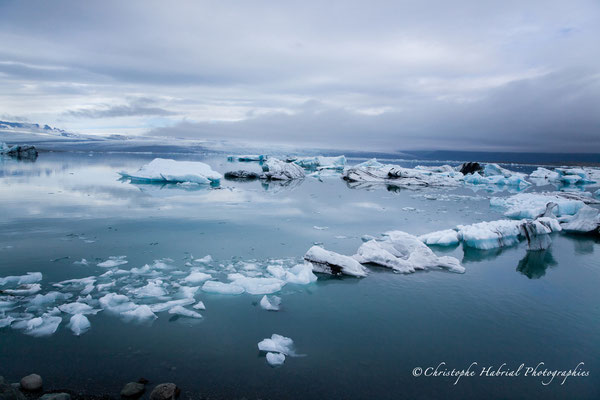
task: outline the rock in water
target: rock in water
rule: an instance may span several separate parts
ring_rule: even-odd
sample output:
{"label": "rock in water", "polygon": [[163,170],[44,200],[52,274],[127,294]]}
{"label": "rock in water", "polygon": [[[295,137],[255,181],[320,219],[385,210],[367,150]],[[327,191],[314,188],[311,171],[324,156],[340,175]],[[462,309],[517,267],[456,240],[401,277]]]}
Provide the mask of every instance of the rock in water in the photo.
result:
{"label": "rock in water", "polygon": [[26,399],[24,395],[16,388],[12,387],[11,385],[3,384],[0,383],[0,400],[24,400]]}
{"label": "rock in water", "polygon": [[254,180],[258,179],[260,175],[258,173],[244,170],[237,170],[235,171],[230,171],[225,173],[224,175],[225,179],[232,180]]}
{"label": "rock in water", "polygon": [[71,398],[70,394],[66,393],[49,393],[44,395],[38,400],[71,400]]}
{"label": "rock in water", "polygon": [[174,383],[164,383],[156,386],[153,390],[150,395],[150,400],[171,400],[176,398],[179,396],[180,390]]}
{"label": "rock in water", "polygon": [[43,383],[42,379],[39,375],[35,374],[31,374],[22,378],[20,382],[20,385],[23,390],[30,391],[36,391],[41,389],[43,385]]}
{"label": "rock in water", "polygon": [[483,167],[477,162],[467,162],[462,164],[459,170],[463,175],[472,174],[475,172],[483,171]]}
{"label": "rock in water", "polygon": [[144,392],[145,388],[144,384],[137,382],[128,382],[123,388],[120,393],[121,396],[126,397],[132,398],[141,396]]}

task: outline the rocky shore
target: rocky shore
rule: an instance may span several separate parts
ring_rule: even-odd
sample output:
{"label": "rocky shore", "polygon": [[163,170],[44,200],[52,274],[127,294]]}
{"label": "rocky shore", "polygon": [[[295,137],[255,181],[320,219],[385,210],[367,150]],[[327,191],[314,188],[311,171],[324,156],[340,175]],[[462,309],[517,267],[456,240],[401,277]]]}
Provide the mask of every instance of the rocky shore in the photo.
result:
{"label": "rocky shore", "polygon": [[[133,382],[129,382],[124,385],[120,393],[93,394],[81,393],[66,389],[45,391],[42,377],[36,374],[31,374],[24,377],[18,382],[11,383],[0,375],[0,400],[102,400],[117,399],[134,400],[139,399],[143,396],[151,400],[173,400],[179,397],[180,389],[173,383],[162,383],[152,386],[147,379],[141,378],[137,381]],[[147,392],[150,395],[144,396]]]}

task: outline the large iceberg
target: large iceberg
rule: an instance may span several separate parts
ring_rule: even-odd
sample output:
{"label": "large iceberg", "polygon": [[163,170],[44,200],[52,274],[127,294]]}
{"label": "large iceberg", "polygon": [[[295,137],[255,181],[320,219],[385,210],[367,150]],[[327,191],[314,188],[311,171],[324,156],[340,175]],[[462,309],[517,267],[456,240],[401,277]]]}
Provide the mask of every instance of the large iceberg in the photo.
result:
{"label": "large iceberg", "polygon": [[600,234],[600,211],[592,207],[586,206],[579,210],[577,214],[571,217],[564,219],[564,223],[561,225],[563,230],[569,232],[589,233]]}
{"label": "large iceberg", "polygon": [[304,259],[312,265],[313,271],[334,275],[341,274],[349,275],[359,277],[363,277],[367,275],[367,269],[357,261],[351,257],[346,256],[330,251],[324,249],[318,246],[312,246],[304,256]]}
{"label": "large iceberg", "polygon": [[340,155],[342,156],[332,157],[319,156],[298,158],[292,162],[304,168],[309,169],[343,169],[346,164],[346,159],[344,155]]}
{"label": "large iceberg", "polygon": [[453,272],[464,273],[465,269],[460,264],[456,258],[447,256],[438,256],[421,241],[417,237],[401,231],[391,231],[384,234],[383,240],[371,240],[361,245],[356,253],[353,257],[361,263],[371,263],[394,269],[395,271],[403,273],[411,273],[417,270],[438,269],[446,269]]}
{"label": "large iceberg", "polygon": [[201,162],[187,161],[177,161],[169,159],[156,158],[149,163],[141,167],[138,171],[133,173],[122,172],[118,173],[125,178],[127,178],[134,182],[145,182],[149,183],[156,182],[190,182],[199,184],[218,183],[223,175],[213,170],[209,165]]}
{"label": "large iceberg", "polygon": [[547,206],[550,202],[558,204],[554,211],[557,217],[576,214],[585,204],[581,198],[576,199],[570,198],[561,191],[556,193],[522,193],[507,197],[495,197],[490,199],[490,206],[506,209],[504,215],[511,218],[516,218],[520,219],[525,218],[534,219],[539,216],[544,214]]}
{"label": "large iceberg", "polygon": [[305,177],[305,173],[302,167],[293,163],[287,163],[278,159],[274,158],[269,158],[263,165],[263,174],[264,178],[274,180],[287,180],[300,179]]}
{"label": "large iceberg", "polygon": [[417,238],[428,245],[432,245],[449,246],[454,245],[459,243],[458,231],[451,229],[446,229],[448,230],[443,230],[421,235]]}
{"label": "large iceberg", "polygon": [[343,179],[352,182],[366,182],[390,184],[400,186],[455,186],[459,185],[462,179],[462,174],[454,172],[435,172],[431,170],[404,168],[396,165],[379,163],[375,158],[354,166],[345,168],[342,175]]}

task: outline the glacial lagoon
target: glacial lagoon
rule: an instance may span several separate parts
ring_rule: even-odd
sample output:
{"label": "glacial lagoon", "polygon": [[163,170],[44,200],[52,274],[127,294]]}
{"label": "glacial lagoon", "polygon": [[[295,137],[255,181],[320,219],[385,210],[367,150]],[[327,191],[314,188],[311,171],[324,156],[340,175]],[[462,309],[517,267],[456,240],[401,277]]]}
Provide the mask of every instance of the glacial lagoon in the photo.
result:
{"label": "glacial lagoon", "polygon": [[[596,237],[552,232],[552,245],[544,251],[527,251],[526,240],[505,247],[482,251],[461,245],[430,247],[437,255],[456,257],[465,269],[464,274],[432,269],[405,275],[369,264],[366,278],[317,274],[317,281],[305,284],[288,283],[273,294],[282,298],[279,312],[266,311],[259,305],[263,294],[224,295],[197,290],[192,297],[206,306],[197,319],[162,311],[152,321],[129,321],[106,310],[87,315],[91,328],[77,337],[68,326],[71,315],[64,313],[55,333],[37,338],[9,326],[0,329],[0,375],[15,381],[34,371],[44,377],[46,389],[65,388],[92,394],[118,394],[124,383],[144,377],[152,383],[175,382],[182,390],[182,398],[346,398],[350,399],[443,398],[600,398],[600,293],[597,288],[600,277],[599,241]],[[56,286],[57,282],[94,276],[104,289],[93,288],[88,302],[99,311],[98,298],[107,293],[124,293],[159,278],[166,291],[165,299],[181,298],[181,283],[191,270],[205,271],[223,282],[229,272],[264,277],[268,266],[292,267],[315,244],[344,255],[354,255],[366,236],[378,237],[386,231],[398,230],[417,235],[468,224],[505,218],[503,209],[490,206],[490,199],[525,192],[556,191],[555,184],[519,188],[489,185],[463,185],[447,188],[402,188],[389,185],[352,185],[331,171],[291,182],[237,181],[221,179],[220,185],[142,184],[121,178],[119,171],[135,171],[158,155],[85,152],[46,152],[33,162],[2,158],[0,166],[0,278],[41,272],[41,293],[68,291],[76,301],[80,290]],[[413,369],[444,365],[449,368],[465,369],[471,364],[515,369],[522,363],[531,367],[543,362],[550,370],[572,370],[581,362],[591,375],[543,384],[544,377],[470,377],[453,384],[456,378],[413,376]],[[294,354],[277,368],[270,366],[256,344],[275,333],[294,339]],[[205,162],[221,174],[238,168],[260,172],[259,163],[229,162],[225,153],[164,154],[159,157]],[[109,270],[98,265],[112,258],[128,262],[115,268],[126,270],[163,265],[158,274],[123,278],[97,278]],[[444,162],[391,161],[401,166],[440,165]],[[536,167],[522,165],[503,166],[514,171],[530,174]],[[0,311],[0,316],[27,310],[20,308]],[[598,189],[577,185],[576,191]],[[366,159],[348,159],[351,166]]]}

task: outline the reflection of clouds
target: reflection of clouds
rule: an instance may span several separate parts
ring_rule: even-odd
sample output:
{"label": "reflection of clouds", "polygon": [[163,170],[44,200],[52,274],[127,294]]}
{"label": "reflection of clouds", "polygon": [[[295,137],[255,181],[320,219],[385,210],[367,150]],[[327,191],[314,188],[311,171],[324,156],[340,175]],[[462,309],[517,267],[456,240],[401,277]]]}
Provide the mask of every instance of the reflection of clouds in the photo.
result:
{"label": "reflection of clouds", "polygon": [[270,192],[268,193],[275,194],[285,192],[290,192],[298,188],[304,181],[304,179],[295,179],[293,180],[282,181],[278,180],[265,180],[261,182],[261,185],[264,190]]}

